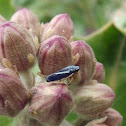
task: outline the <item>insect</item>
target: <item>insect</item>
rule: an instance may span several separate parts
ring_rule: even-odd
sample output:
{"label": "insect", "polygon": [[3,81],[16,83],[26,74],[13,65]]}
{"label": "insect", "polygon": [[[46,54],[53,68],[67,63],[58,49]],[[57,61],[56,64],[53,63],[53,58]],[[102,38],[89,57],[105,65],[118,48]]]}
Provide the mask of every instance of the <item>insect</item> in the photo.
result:
{"label": "insect", "polygon": [[60,80],[69,76],[73,74],[74,73],[75,73],[79,71],[79,66],[75,66],[71,65],[72,66],[68,66],[54,73],[47,76],[46,79],[47,82]]}

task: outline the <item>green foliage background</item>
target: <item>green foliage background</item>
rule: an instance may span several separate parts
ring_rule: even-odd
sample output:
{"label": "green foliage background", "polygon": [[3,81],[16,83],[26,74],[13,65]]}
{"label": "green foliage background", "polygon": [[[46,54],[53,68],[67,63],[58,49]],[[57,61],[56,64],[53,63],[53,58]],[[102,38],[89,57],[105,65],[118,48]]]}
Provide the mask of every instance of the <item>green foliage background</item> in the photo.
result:
{"label": "green foliage background", "polygon": [[[106,72],[106,76],[105,83],[109,85],[114,91],[116,95],[116,97],[114,103],[112,107],[119,111],[123,116],[124,120],[122,126],[126,126],[126,100],[125,102],[126,94],[126,36],[125,38],[126,32],[126,14],[125,16],[126,9],[125,4],[126,4],[125,0],[69,0],[11,0],[13,1],[7,0],[0,0],[0,13],[8,20],[9,20],[11,16],[15,11],[16,10],[23,7],[26,7],[30,9],[35,13],[36,13],[39,18],[41,22],[49,22],[51,18],[60,13],[68,13],[72,19],[74,23],[75,27],[75,38],[76,40],[80,39],[84,40],[91,45],[95,53],[96,57],[98,61],[103,63],[105,67]],[[0,126],[9,126],[13,120],[10,118],[5,117],[1,116],[0,119]],[[73,112],[67,119],[71,121],[77,116]],[[118,20],[113,20],[114,15],[118,17]],[[122,14],[118,15],[118,10]],[[120,15],[124,16],[122,19]],[[89,34],[91,35],[86,35]]]}

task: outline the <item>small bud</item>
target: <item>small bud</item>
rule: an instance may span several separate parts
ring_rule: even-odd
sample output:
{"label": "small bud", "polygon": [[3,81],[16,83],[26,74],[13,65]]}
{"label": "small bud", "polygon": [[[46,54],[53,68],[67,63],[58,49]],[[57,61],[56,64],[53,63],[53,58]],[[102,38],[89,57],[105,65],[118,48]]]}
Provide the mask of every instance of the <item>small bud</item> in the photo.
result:
{"label": "small bud", "polygon": [[96,65],[96,71],[94,76],[93,79],[97,80],[99,83],[104,81],[105,77],[105,72],[103,64],[99,62],[97,62]]}
{"label": "small bud", "polygon": [[32,118],[33,118],[43,123],[47,124],[51,126],[58,126],[69,113],[73,107],[73,101],[69,90],[67,86],[68,85],[66,85],[62,83],[49,83],[45,82],[47,83],[42,83],[42,84],[36,87],[33,87],[29,92],[31,95],[31,99],[30,103],[29,112]]}
{"label": "small bud", "polygon": [[94,124],[90,126],[108,126],[108,125],[101,123],[99,124]]}
{"label": "small bud", "polygon": [[105,124],[109,126],[121,126],[123,119],[123,118],[118,111],[115,110],[111,108],[108,109],[102,113],[102,117],[107,116],[107,118],[104,123]]}
{"label": "small bud", "polygon": [[91,79],[92,79],[93,76],[96,69],[96,60],[93,52],[91,48],[88,44],[83,41],[79,40],[80,41],[76,41],[69,43],[71,44],[73,57],[74,63],[75,66],[79,66],[80,68],[79,73],[78,71],[79,76],[75,76],[77,75],[77,73],[74,77],[75,80],[79,82],[75,82],[78,83],[82,83]]}
{"label": "small bud", "polygon": [[6,19],[2,16],[0,14],[0,25],[1,25],[6,22]]}
{"label": "small bud", "polygon": [[66,14],[60,14],[56,16],[52,19],[43,32],[42,38],[42,42],[43,41],[49,38],[54,35],[64,36],[65,37],[69,40],[73,34],[74,30],[73,22],[72,21],[68,15]]}
{"label": "small bud", "polygon": [[42,74],[47,75],[51,74],[67,66],[72,64],[72,55],[70,43],[63,37],[55,35],[55,36],[52,37],[46,40],[42,43],[40,45],[38,53],[39,67],[41,71]]}
{"label": "small bud", "polygon": [[115,96],[112,90],[111,89],[111,88],[104,84],[97,83],[93,84],[95,83],[91,84],[85,84],[77,89],[75,93],[75,97],[74,98],[76,106],[76,111],[86,120],[94,119],[96,118],[103,112],[112,105],[113,101]]}
{"label": "small bud", "polygon": [[10,116],[12,117],[18,114],[25,106],[27,101],[26,96],[26,90],[20,80],[18,74],[17,76],[16,72],[11,69],[7,68],[0,68],[0,115]]}
{"label": "small bud", "polygon": [[5,58],[11,62],[11,64],[16,66],[19,71],[23,71],[26,70],[32,66],[33,66],[34,63],[33,60],[35,58],[36,54],[36,48],[34,43],[33,38],[27,29],[24,28],[24,27],[13,22],[7,22],[0,26],[0,60],[1,58],[0,62],[2,66],[4,66],[3,59]]}
{"label": "small bud", "polygon": [[11,17],[10,21],[16,22],[17,23],[23,26],[28,29],[32,29],[32,31],[33,35],[38,37],[39,39],[40,37],[40,23],[37,17],[32,11],[25,8],[22,9],[18,11]]}

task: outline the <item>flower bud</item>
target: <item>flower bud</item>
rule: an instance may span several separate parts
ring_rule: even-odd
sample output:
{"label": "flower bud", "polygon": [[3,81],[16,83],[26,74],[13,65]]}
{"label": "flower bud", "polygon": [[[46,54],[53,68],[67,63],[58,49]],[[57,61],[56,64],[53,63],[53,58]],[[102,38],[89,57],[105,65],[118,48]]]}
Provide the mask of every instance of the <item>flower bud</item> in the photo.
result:
{"label": "flower bud", "polygon": [[0,27],[0,62],[3,67],[4,65],[3,59],[5,58],[8,59],[11,63],[11,64],[16,66],[19,71],[23,71],[28,69],[29,67],[33,66],[34,62],[34,59],[36,55],[36,48],[34,43],[33,38],[28,30],[24,28],[24,27],[13,22],[9,22],[2,24]]}
{"label": "flower bud", "polygon": [[36,87],[33,87],[31,90],[30,89],[28,94],[31,94],[31,99],[30,103],[29,112],[32,118],[33,118],[43,123],[47,124],[51,126],[58,126],[69,113],[73,107],[73,101],[69,90],[67,86],[68,85],[66,85],[62,83],[49,83],[45,82],[47,83],[42,83],[42,84]]}
{"label": "flower bud", "polygon": [[99,62],[97,62],[96,65],[96,71],[94,76],[93,79],[97,80],[99,82],[103,82],[105,77],[105,72],[103,64]]}
{"label": "flower bud", "polygon": [[0,25],[1,25],[6,22],[6,19],[2,16],[0,14]]}
{"label": "flower bud", "polygon": [[55,36],[52,37],[46,40],[42,43],[40,45],[38,53],[39,67],[41,71],[42,74],[47,75],[51,74],[67,66],[72,64],[72,55],[70,43],[63,37],[55,35]]}
{"label": "flower bud", "polygon": [[100,124],[94,124],[90,126],[109,126],[107,125],[102,123]]}
{"label": "flower bud", "polygon": [[10,20],[19,24],[23,26],[28,29],[31,29],[34,36],[38,36],[36,37],[40,38],[40,23],[37,17],[32,11],[25,8],[22,9],[18,11],[12,16]]}
{"label": "flower bud", "polygon": [[108,109],[102,113],[102,117],[107,116],[107,118],[104,123],[105,124],[109,126],[121,126],[122,120],[123,122],[123,117],[121,116],[119,112],[111,108]]}
{"label": "flower bud", "polygon": [[75,41],[70,43],[72,48],[72,52],[74,61],[74,65],[77,66],[81,67],[80,68],[79,73],[78,71],[79,76],[74,76],[74,79],[79,82],[75,82],[78,83],[82,83],[91,79],[92,79],[93,76],[96,69],[96,60],[93,52],[91,48],[88,44],[81,40],[77,40],[79,41]]}
{"label": "flower bud", "polygon": [[42,41],[44,41],[44,40],[49,38],[50,37],[54,35],[64,36],[65,37],[69,40],[73,34],[74,30],[73,22],[72,21],[68,15],[66,14],[60,14],[56,16],[51,20],[49,24],[44,31],[42,37]]}
{"label": "flower bud", "polygon": [[97,118],[99,115],[112,105],[115,95],[114,94],[110,87],[106,86],[108,85],[97,83],[93,84],[85,84],[77,89],[75,93],[74,99],[75,101],[76,107],[76,111],[81,115],[83,119],[88,120]]}
{"label": "flower bud", "polygon": [[27,101],[26,94],[25,95],[26,91],[26,90],[20,80],[18,75],[16,74],[14,70],[7,68],[0,68],[0,115],[10,116],[12,117],[18,114],[25,106]]}

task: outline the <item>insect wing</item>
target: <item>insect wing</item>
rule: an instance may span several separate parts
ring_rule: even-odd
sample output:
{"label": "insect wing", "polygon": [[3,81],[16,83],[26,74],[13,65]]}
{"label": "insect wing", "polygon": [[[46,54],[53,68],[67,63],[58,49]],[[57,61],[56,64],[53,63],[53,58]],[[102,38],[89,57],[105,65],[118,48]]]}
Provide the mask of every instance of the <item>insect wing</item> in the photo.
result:
{"label": "insect wing", "polygon": [[47,76],[46,79],[49,83],[49,81],[54,81],[62,79],[67,77],[71,74],[70,73],[69,71],[64,71],[66,72],[57,72]]}

